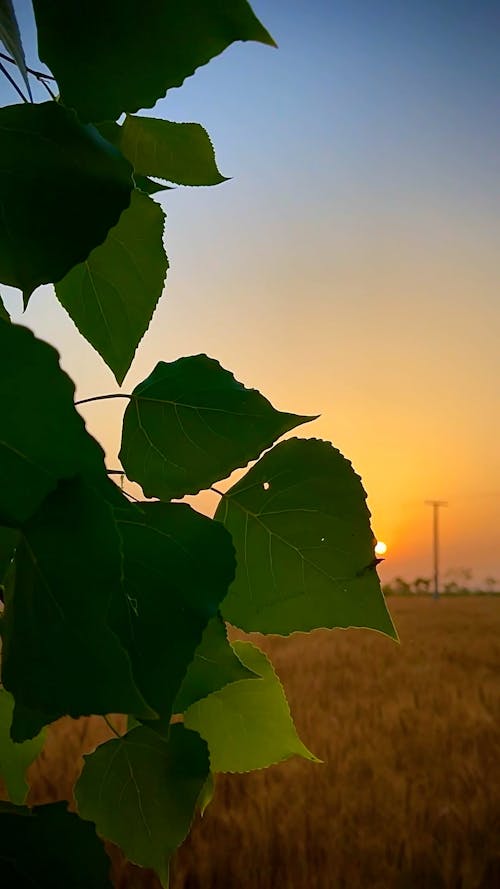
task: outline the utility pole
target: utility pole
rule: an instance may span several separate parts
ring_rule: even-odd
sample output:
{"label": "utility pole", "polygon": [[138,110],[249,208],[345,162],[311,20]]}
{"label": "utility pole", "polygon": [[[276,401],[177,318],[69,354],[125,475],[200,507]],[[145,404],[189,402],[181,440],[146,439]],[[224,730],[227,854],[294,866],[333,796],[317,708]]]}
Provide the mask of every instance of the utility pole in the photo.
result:
{"label": "utility pole", "polygon": [[433,551],[434,573],[434,589],[433,598],[437,600],[439,597],[439,508],[448,505],[448,503],[444,501],[433,500],[429,500],[424,503],[433,507]]}

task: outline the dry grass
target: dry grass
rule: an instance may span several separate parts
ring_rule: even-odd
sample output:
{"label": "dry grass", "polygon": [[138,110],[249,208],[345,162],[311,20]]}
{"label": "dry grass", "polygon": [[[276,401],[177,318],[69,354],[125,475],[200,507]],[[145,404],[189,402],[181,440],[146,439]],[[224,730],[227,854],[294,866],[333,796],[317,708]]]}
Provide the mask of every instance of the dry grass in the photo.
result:
{"label": "dry grass", "polygon": [[[172,889],[425,889],[497,889],[500,885],[500,600],[466,598],[436,602],[422,599],[389,600],[401,640],[401,646],[369,631],[341,631],[259,641],[271,654],[286,688],[301,737],[324,762],[323,766],[295,760],[260,773],[219,778],[215,800],[174,862]],[[110,734],[101,719],[61,722],[52,730],[42,757],[31,769],[32,802],[67,797],[80,764],[76,757]],[[114,877],[118,889],[151,889],[158,886],[154,876],[131,867],[123,869],[115,856]]]}

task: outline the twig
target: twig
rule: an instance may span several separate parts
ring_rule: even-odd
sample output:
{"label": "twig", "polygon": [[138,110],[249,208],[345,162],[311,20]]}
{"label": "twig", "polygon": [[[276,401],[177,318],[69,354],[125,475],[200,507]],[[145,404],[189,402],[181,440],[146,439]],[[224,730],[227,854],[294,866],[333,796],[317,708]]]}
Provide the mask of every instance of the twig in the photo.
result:
{"label": "twig", "polygon": [[[121,486],[121,492],[128,497],[133,501],[137,503],[142,503],[142,501],[127,491]],[[106,471],[108,475],[118,475],[122,477],[126,477],[124,470],[111,470],[107,469]]]}
{"label": "twig", "polygon": [[[51,75],[44,72],[37,71],[34,69],[26,67],[26,71],[30,74],[38,79],[44,79],[51,80],[55,82],[55,78]],[[17,66],[17,63],[14,58],[3,52],[0,52],[0,58],[1,58],[10,63]]]}
{"label": "twig", "polygon": [[41,78],[37,78],[38,80],[41,84],[46,90],[54,101],[57,97],[48,84],[45,80]]}
{"label": "twig", "polygon": [[112,724],[106,715],[102,715],[102,717],[110,729],[116,736],[117,737],[121,739],[122,736],[119,733]]}
{"label": "twig", "polygon": [[28,100],[16,82],[11,76],[1,61],[0,64],[0,69],[5,76],[11,84],[20,97],[25,103],[29,103]]}
{"label": "twig", "polygon": [[92,402],[109,399],[122,398],[126,398],[131,399],[133,395],[127,394],[116,393],[118,394],[111,394],[96,396],[74,402],[75,406],[87,403]]}
{"label": "twig", "polygon": [[138,503],[144,502],[134,496],[124,489],[122,489],[122,493],[126,496],[130,498],[133,502]]}

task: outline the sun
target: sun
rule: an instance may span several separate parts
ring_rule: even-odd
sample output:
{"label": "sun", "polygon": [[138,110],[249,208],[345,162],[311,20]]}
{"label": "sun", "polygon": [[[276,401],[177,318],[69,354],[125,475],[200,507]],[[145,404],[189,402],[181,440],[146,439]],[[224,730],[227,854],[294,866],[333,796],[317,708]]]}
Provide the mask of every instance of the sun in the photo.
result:
{"label": "sun", "polygon": [[386,554],[387,550],[387,545],[382,541],[377,541],[376,545],[375,546],[375,554],[378,556],[382,556]]}

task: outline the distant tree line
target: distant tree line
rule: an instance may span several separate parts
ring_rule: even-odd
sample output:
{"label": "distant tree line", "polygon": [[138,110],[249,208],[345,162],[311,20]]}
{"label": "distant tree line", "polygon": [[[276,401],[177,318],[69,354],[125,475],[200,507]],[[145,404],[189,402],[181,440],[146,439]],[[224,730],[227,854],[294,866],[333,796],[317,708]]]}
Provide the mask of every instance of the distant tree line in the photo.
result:
{"label": "distant tree line", "polygon": [[[488,576],[478,583],[474,581],[470,569],[461,569],[449,572],[440,589],[440,594],[452,596],[469,595],[500,595],[500,581],[492,576]],[[410,581],[398,576],[382,587],[385,596],[397,595],[401,596],[418,595],[433,595],[433,578],[429,577],[419,576]]]}

